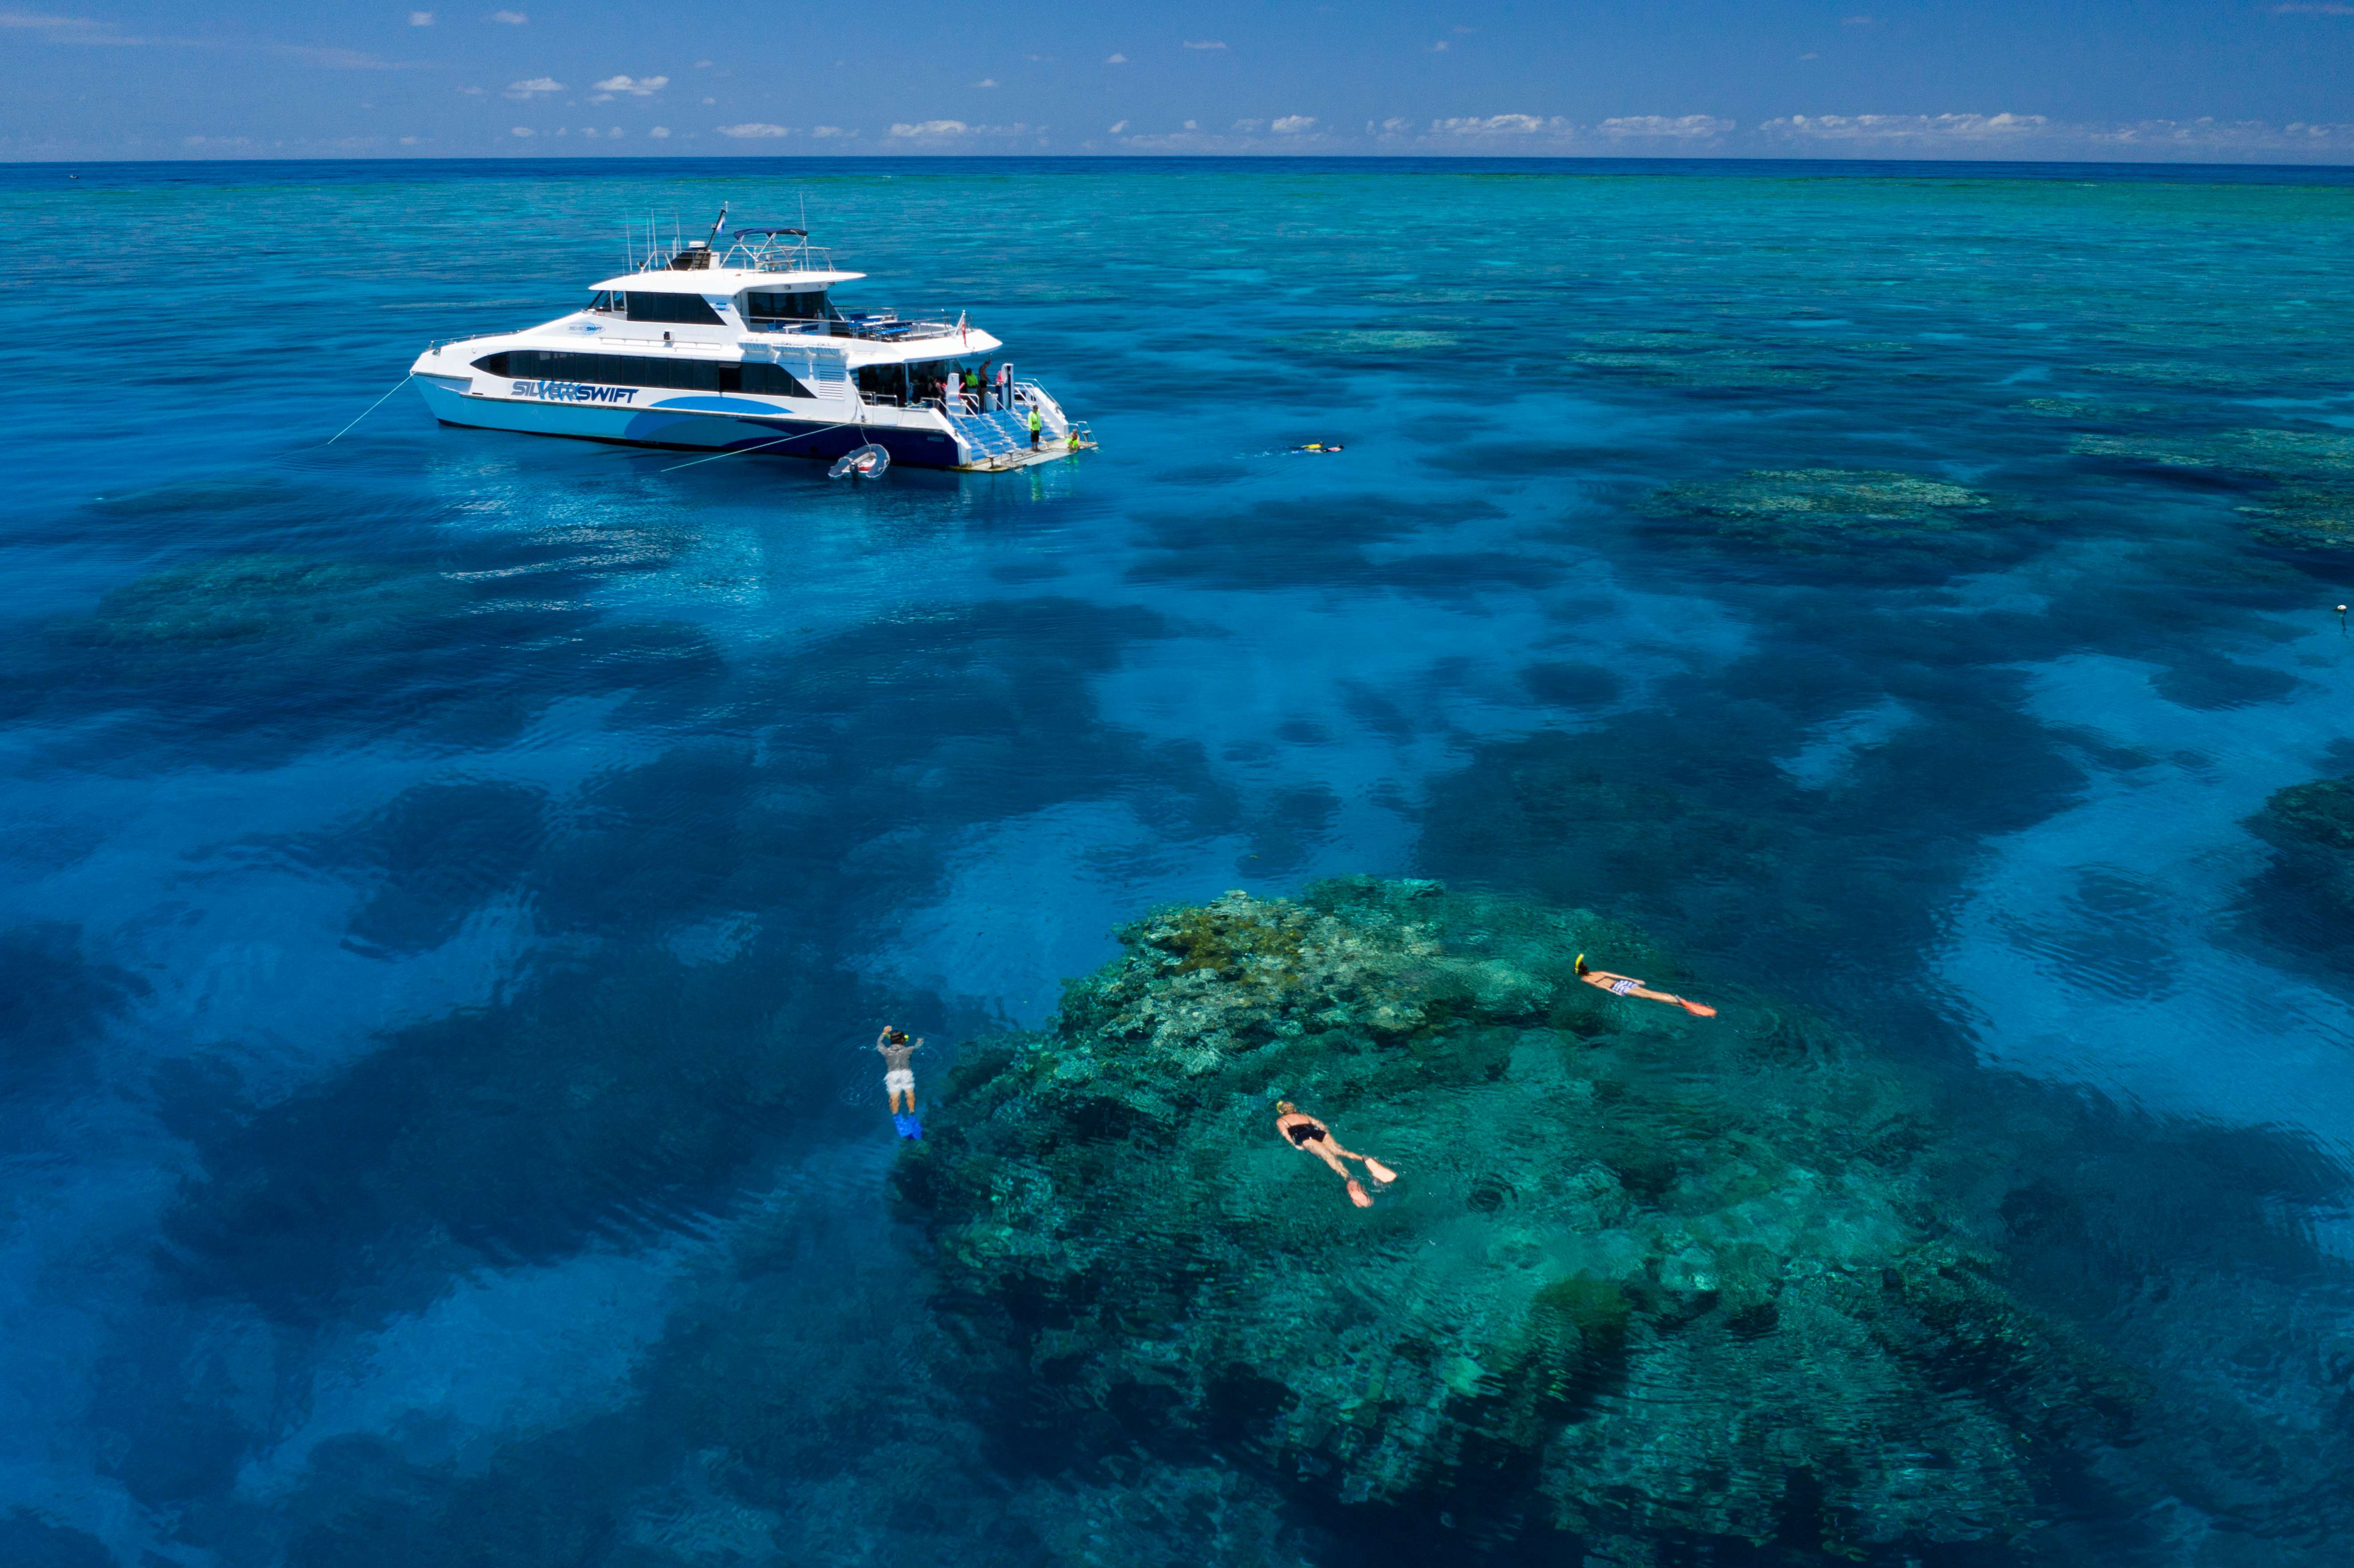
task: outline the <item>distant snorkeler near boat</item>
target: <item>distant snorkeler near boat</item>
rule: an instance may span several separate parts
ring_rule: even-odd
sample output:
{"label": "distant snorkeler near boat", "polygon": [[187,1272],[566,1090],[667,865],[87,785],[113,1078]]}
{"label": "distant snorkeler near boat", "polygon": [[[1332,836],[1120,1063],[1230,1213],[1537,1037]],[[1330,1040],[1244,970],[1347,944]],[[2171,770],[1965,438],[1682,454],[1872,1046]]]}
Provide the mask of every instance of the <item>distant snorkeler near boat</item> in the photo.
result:
{"label": "distant snorkeler near boat", "polygon": [[[879,1034],[875,1049],[885,1057],[886,1067],[885,1083],[896,1129],[901,1138],[920,1140],[923,1135],[916,1112],[913,1075],[909,1063],[912,1054],[925,1044],[922,1036],[911,1041],[906,1032],[897,1030],[886,1022]],[[904,1112],[899,1106],[903,1096],[907,1104]]]}
{"label": "distant snorkeler near boat", "polygon": [[1319,442],[1310,442],[1288,450],[1290,453],[1296,455],[1315,454],[1319,455],[1341,453],[1346,449],[1339,443]]}
{"label": "distant snorkeler near boat", "polygon": [[1690,1001],[1681,996],[1648,989],[1641,980],[1604,970],[1590,969],[1582,952],[1575,958],[1575,974],[1586,982],[1619,997],[1635,997],[1674,1004],[1699,1017],[1714,1017],[1718,1011],[1712,1007]]}
{"label": "distant snorkeler near boat", "polygon": [[1373,1207],[1373,1200],[1343,1161],[1352,1160],[1361,1161],[1377,1184],[1385,1185],[1396,1180],[1394,1172],[1373,1158],[1347,1150],[1332,1139],[1327,1127],[1318,1119],[1300,1111],[1288,1100],[1278,1102],[1276,1128],[1299,1150],[1316,1155],[1344,1180],[1351,1201],[1360,1208]]}

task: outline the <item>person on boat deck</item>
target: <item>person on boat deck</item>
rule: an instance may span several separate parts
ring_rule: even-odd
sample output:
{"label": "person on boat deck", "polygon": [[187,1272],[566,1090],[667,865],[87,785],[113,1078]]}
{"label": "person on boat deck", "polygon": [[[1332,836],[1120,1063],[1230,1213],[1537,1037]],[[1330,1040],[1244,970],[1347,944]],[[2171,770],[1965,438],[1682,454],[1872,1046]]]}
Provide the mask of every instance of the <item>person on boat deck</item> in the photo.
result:
{"label": "person on boat deck", "polygon": [[991,411],[996,408],[994,378],[991,363],[984,360],[978,374],[981,391],[980,407],[982,412]]}
{"label": "person on boat deck", "polygon": [[1034,450],[1039,448],[1043,425],[1042,416],[1034,406],[1029,410],[1028,420],[1028,429],[1031,447]]}
{"label": "person on boat deck", "polygon": [[982,406],[980,373],[968,368],[962,374],[962,392],[966,409],[978,411]]}
{"label": "person on boat deck", "polygon": [[1297,1148],[1320,1158],[1344,1181],[1352,1202],[1361,1208],[1370,1208],[1373,1202],[1343,1161],[1349,1160],[1360,1160],[1378,1185],[1385,1185],[1396,1180],[1394,1172],[1373,1158],[1345,1150],[1332,1139],[1326,1125],[1299,1110],[1288,1100],[1278,1102],[1276,1129]]}
{"label": "person on boat deck", "polygon": [[1648,989],[1641,980],[1606,971],[1589,969],[1582,953],[1575,959],[1575,973],[1586,982],[1619,997],[1630,996],[1674,1004],[1699,1017],[1714,1017],[1717,1010],[1712,1007],[1691,1001],[1681,996]]}

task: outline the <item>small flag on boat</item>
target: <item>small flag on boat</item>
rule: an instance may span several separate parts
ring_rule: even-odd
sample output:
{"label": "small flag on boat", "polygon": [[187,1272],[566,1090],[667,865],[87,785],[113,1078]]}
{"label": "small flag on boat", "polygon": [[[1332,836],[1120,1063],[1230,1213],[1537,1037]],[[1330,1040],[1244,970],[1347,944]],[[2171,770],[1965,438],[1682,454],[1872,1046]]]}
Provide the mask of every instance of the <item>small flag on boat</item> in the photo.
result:
{"label": "small flag on boat", "polygon": [[969,333],[966,323],[966,312],[960,309],[958,327],[961,343],[969,348]]}

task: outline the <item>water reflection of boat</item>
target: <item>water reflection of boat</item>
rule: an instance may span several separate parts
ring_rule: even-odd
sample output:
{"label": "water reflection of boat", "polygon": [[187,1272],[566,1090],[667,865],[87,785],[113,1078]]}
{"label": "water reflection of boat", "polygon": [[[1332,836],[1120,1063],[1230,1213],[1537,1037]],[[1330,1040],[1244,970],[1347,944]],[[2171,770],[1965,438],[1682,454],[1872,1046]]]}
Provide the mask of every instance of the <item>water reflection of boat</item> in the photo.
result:
{"label": "water reflection of boat", "polygon": [[[432,344],[411,368],[431,410],[443,423],[692,450],[747,450],[832,460],[872,442],[898,462],[938,469],[995,470],[1055,460],[1093,443],[1037,382],[1018,379],[996,355],[1001,340],[947,313],[841,308],[830,291],[865,275],[838,270],[799,228],[737,228],[719,249],[725,210],[707,240],[651,251],[630,273],[597,283],[586,307],[528,330]],[[984,378],[976,396],[968,388],[969,375]]]}

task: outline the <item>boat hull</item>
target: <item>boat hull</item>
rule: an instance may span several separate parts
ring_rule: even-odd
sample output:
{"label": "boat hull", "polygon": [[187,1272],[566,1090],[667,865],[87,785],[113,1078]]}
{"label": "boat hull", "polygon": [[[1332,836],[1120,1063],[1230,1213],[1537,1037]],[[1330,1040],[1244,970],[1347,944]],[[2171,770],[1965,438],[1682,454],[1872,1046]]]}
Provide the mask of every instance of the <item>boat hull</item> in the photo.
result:
{"label": "boat hull", "polygon": [[[848,420],[749,411],[762,407],[748,400],[711,397],[670,400],[672,407],[632,407],[478,396],[419,376],[417,383],[430,411],[444,424],[669,450],[718,452],[759,450],[769,454],[831,461],[869,442],[884,446],[896,463],[922,468],[956,469],[966,461],[958,441],[948,433],[859,419],[854,408]],[[728,411],[727,402],[743,403],[746,412]],[[690,402],[721,407],[683,407]]]}

